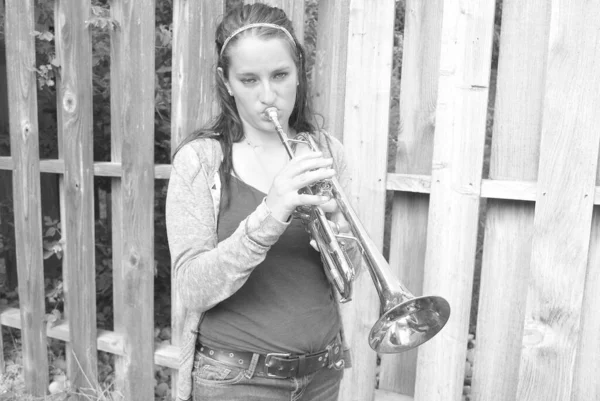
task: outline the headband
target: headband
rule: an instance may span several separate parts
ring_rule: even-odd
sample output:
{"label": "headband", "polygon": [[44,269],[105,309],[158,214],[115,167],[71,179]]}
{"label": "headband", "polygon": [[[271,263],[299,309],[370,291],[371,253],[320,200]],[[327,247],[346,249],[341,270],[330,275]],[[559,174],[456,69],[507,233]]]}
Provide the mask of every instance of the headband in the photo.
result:
{"label": "headband", "polygon": [[259,27],[268,27],[280,30],[285,33],[291,42],[295,44],[295,40],[289,31],[283,27],[279,25],[268,23],[253,23],[244,26],[236,30],[228,37],[227,37],[223,43],[219,56],[223,56],[222,55],[225,49],[230,40],[238,34],[248,29]]}

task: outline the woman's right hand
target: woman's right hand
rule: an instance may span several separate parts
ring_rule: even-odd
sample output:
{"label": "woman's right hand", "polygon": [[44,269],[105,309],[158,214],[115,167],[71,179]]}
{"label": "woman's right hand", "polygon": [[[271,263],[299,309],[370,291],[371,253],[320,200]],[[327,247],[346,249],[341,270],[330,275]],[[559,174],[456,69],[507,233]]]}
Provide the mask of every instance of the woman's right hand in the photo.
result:
{"label": "woman's right hand", "polygon": [[301,189],[324,179],[332,178],[336,172],[331,168],[333,161],[331,158],[323,158],[322,152],[308,152],[299,156],[293,158],[279,173],[274,179],[272,185],[266,198],[266,203],[274,217],[281,221],[287,221],[290,217],[292,213],[298,206],[307,205],[322,205],[330,200],[328,196],[312,195],[297,192]]}

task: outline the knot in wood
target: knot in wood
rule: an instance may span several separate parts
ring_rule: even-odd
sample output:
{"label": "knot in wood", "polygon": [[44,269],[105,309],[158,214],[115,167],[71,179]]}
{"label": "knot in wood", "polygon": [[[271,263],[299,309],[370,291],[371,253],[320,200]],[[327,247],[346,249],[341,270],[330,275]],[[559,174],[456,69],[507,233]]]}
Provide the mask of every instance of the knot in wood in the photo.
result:
{"label": "knot in wood", "polygon": [[22,122],[22,128],[21,133],[22,131],[22,137],[25,142],[28,139],[32,132],[32,127],[30,122],[26,120]]}
{"label": "knot in wood", "polygon": [[77,100],[75,94],[69,90],[68,90],[64,92],[63,101],[63,108],[66,112],[70,113],[74,112],[77,106]]}

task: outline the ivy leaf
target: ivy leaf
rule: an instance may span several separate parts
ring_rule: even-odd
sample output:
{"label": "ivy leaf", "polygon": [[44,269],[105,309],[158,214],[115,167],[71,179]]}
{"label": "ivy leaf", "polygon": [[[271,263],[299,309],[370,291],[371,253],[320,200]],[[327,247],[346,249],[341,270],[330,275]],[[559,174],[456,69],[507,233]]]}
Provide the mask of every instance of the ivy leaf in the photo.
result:
{"label": "ivy leaf", "polygon": [[57,325],[60,320],[62,315],[60,311],[56,309],[54,309],[51,314],[46,314],[44,318],[47,324],[48,329],[53,327]]}
{"label": "ivy leaf", "polygon": [[53,40],[54,39],[54,35],[50,32],[48,31],[46,31],[38,35],[38,38],[42,40],[45,40],[49,42]]}

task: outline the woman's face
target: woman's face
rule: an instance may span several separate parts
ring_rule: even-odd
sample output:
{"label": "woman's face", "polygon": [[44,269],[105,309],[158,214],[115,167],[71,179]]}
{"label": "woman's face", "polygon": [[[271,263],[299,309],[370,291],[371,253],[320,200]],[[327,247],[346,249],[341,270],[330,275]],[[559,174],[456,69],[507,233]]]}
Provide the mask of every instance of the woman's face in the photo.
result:
{"label": "woman's face", "polygon": [[295,104],[298,79],[297,69],[291,54],[289,45],[284,39],[276,38],[267,39],[248,36],[241,38],[229,51],[230,63],[227,79],[223,79],[233,94],[239,114],[246,134],[250,130],[257,130],[263,132],[274,132],[274,127],[264,111],[269,107],[277,107],[280,122],[287,133],[288,121]]}

